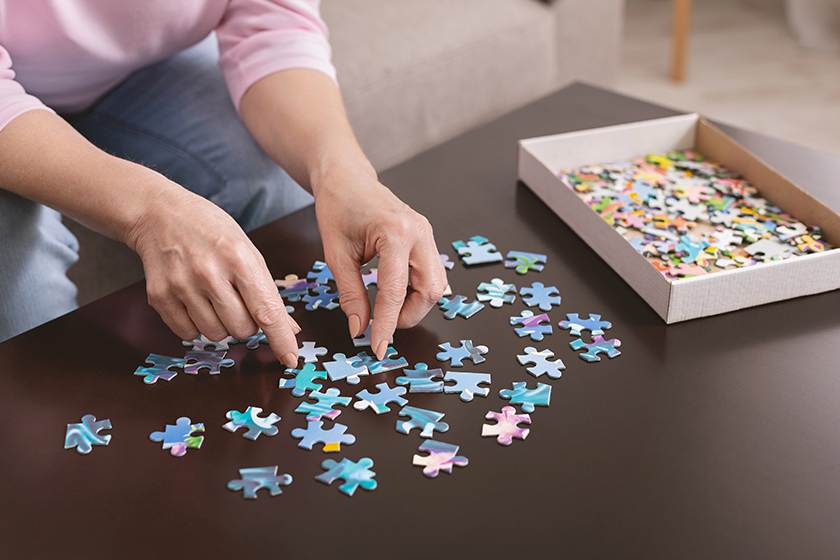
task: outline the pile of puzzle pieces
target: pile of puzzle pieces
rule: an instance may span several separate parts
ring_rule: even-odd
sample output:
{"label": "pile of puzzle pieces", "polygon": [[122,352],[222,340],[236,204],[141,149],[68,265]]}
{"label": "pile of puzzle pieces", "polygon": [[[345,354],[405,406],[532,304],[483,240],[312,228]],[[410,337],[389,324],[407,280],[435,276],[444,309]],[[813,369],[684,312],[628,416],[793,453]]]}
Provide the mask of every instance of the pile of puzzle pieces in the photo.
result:
{"label": "pile of puzzle pieces", "polygon": [[758,195],[757,190],[740,176],[690,150],[646,155],[633,160],[562,170],[557,176],[596,212],[619,232],[669,280],[698,276],[720,271],[826,251],[833,248],[821,238],[819,228],[805,225]]}
{"label": "pile of puzzle pieces", "polygon": [[[324,453],[344,453],[357,441],[349,426],[336,420],[348,408],[367,414],[396,416],[395,431],[407,435],[415,433],[423,439],[410,461],[429,479],[469,464],[468,458],[460,453],[461,444],[441,442],[437,437],[451,428],[443,419],[446,413],[409,404],[410,394],[455,394],[464,404],[489,395],[493,376],[485,369],[490,348],[467,339],[439,343],[434,358],[447,366],[445,370],[420,361],[413,366],[391,346],[382,361],[364,351],[332,353],[312,340],[303,342],[298,352],[302,366],[284,371],[277,388],[301,403],[294,409],[305,425],[285,431],[306,451],[319,450]],[[526,381],[517,381],[497,392],[508,404],[499,411],[487,411],[480,436],[495,439],[501,446],[510,446],[514,439],[524,440],[530,434],[531,416],[537,406],[549,407],[553,381],[560,379],[566,367],[551,349],[528,345],[515,357],[525,371],[539,380],[532,389]],[[537,281],[519,288],[497,277],[478,285],[473,302],[465,296],[444,297],[439,304],[447,319],[472,317],[488,305],[495,309],[515,304],[518,295],[526,308],[513,317],[502,312],[503,323],[514,326],[514,334],[538,342],[554,332],[549,313],[562,304],[559,288]],[[251,351],[268,342],[261,333],[243,340],[212,341],[203,336],[183,343],[189,349],[183,358],[151,354],[134,373],[150,386],[162,379],[170,382],[178,373],[219,375],[233,370],[234,360],[226,355],[232,345],[241,344]],[[578,313],[567,313],[557,326],[571,333],[570,348],[586,362],[599,362],[602,356],[613,358],[619,355],[620,340],[602,338],[612,324],[594,313],[583,319]],[[477,236],[453,243],[465,266],[496,264],[519,275],[544,271],[546,255],[512,250],[504,258],[487,238]],[[276,284],[286,303],[305,302],[307,309],[332,309],[337,292],[327,283],[334,282],[327,266],[318,260],[305,280],[290,274]],[[351,497],[357,489],[374,490],[377,486],[372,458],[324,460],[315,479],[328,485],[337,480],[343,481],[337,488]],[[279,435],[281,416],[250,405],[244,410],[227,410],[217,427],[255,442]],[[183,416],[148,436],[176,458],[200,448],[212,426]],[[293,481],[291,474],[278,474],[279,465],[243,467],[227,486],[247,499],[257,499],[259,489],[274,497]],[[100,420],[88,413],[81,422],[67,425],[64,447],[86,455],[95,446],[107,446],[113,435],[100,433],[113,428],[110,420]],[[371,379],[376,385],[343,395],[342,388],[325,384],[357,385]],[[370,325],[364,334],[352,341],[355,348],[370,346]],[[376,284],[376,268],[362,274],[366,287]],[[443,263],[450,271],[455,264],[442,254]]]}

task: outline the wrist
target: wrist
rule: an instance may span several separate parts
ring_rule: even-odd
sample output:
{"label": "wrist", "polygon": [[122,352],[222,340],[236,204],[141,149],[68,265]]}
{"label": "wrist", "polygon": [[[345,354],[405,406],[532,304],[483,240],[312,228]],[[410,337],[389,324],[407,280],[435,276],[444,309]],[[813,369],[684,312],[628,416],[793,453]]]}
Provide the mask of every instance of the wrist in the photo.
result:
{"label": "wrist", "polygon": [[360,150],[352,150],[322,158],[310,173],[309,180],[313,196],[317,199],[321,193],[327,192],[335,188],[342,188],[348,185],[360,185],[377,181],[377,174],[374,168]]}

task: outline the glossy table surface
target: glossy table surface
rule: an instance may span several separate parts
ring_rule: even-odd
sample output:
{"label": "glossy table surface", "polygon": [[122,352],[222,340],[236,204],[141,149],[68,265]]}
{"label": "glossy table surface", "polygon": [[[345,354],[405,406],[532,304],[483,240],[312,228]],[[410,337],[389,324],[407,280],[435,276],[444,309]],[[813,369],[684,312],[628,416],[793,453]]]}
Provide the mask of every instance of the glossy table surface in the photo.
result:
{"label": "glossy table surface", "polygon": [[[440,343],[471,339],[490,348],[484,363],[462,369],[493,374],[490,396],[465,403],[452,394],[407,394],[411,405],[444,412],[451,429],[435,439],[459,445],[470,465],[430,480],[411,462],[422,438],[395,432],[396,411],[381,415],[346,407],[336,421],[347,425],[357,442],[333,454],[299,449],[289,431],[306,423],[294,410],[301,401],[277,386],[283,370],[264,346],[254,352],[238,344],[229,353],[237,365],[217,376],[180,374],[150,386],[132,373],[150,353],[182,356],[185,349],[145,302],[144,286],[137,284],[0,345],[0,410],[6,424],[0,432],[0,558],[228,558],[379,557],[756,558],[836,558],[840,550],[840,294],[833,292],[668,326],[516,177],[516,139],[671,115],[675,112],[584,85],[574,85],[437,147],[381,175],[382,181],[432,222],[440,250],[457,262],[449,277],[454,292],[474,297],[476,286],[497,276],[520,287],[538,281],[559,287],[563,304],[549,313],[555,330],[540,343],[515,336],[508,319],[525,308],[520,299],[500,309],[486,308],[470,319],[447,320],[434,308],[418,327],[395,334],[393,347],[410,362],[451,369],[434,359]],[[480,435],[485,413],[509,404],[497,393],[515,381],[537,382],[515,359],[527,345],[551,349],[568,366],[559,380],[538,379],[553,386],[551,407],[535,409],[529,437],[506,447]],[[260,229],[252,235],[275,277],[306,273],[323,254],[311,207]],[[834,208],[840,207],[835,158],[740,130],[727,129],[743,143]],[[572,337],[556,323],[572,312],[599,313],[614,324],[606,335],[622,340],[621,357],[586,364],[568,347]],[[499,265],[462,266],[449,243],[478,234],[488,237],[501,251],[520,250],[548,254],[545,271],[521,276]],[[324,459],[372,457],[379,488],[349,497],[315,480]],[[311,340],[335,353],[355,354],[341,311],[306,311],[295,303],[300,341]],[[295,477],[280,496],[246,500],[225,488],[239,468],[269,465]],[[281,416],[279,435],[250,441],[221,429],[227,411],[257,406]],[[64,428],[87,413],[113,422],[111,444],[84,455],[63,448]],[[206,425],[204,446],[176,459],[148,437],[183,415]],[[392,372],[366,378],[361,384],[327,383],[350,395],[401,374]]]}

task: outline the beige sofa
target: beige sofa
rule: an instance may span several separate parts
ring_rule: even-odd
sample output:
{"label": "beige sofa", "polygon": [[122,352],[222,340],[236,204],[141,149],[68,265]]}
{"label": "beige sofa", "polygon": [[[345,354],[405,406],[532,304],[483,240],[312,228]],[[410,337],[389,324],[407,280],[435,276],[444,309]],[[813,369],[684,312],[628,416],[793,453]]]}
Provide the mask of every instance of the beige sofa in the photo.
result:
{"label": "beige sofa", "polygon": [[[622,31],[624,0],[556,0],[550,4],[539,0],[322,0],[321,11],[330,29],[333,57],[351,125],[366,153],[378,170],[385,169],[464,131],[533,100],[574,80],[609,86],[616,77]],[[81,243],[80,260],[68,273],[79,287],[79,305],[84,304],[142,278],[140,259],[125,247],[75,224],[70,224]]]}

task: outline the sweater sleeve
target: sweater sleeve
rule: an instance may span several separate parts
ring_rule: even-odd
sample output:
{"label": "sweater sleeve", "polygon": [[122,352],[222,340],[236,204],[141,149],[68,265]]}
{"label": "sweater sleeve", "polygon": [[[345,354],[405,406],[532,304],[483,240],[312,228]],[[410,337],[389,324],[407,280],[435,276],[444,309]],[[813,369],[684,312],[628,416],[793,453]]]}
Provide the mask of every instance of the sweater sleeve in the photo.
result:
{"label": "sweater sleeve", "polygon": [[225,14],[217,28],[220,53],[219,63],[223,71],[232,100],[238,111],[242,95],[257,81],[275,72],[293,68],[306,68],[321,71],[336,82],[336,73],[331,61],[331,50],[328,40],[327,28],[319,13],[319,0],[231,0]]}
{"label": "sweater sleeve", "polygon": [[22,85],[15,81],[15,73],[12,69],[12,60],[7,50],[0,45],[0,130],[18,116],[31,110],[40,109],[54,112],[37,98],[26,93]]}

